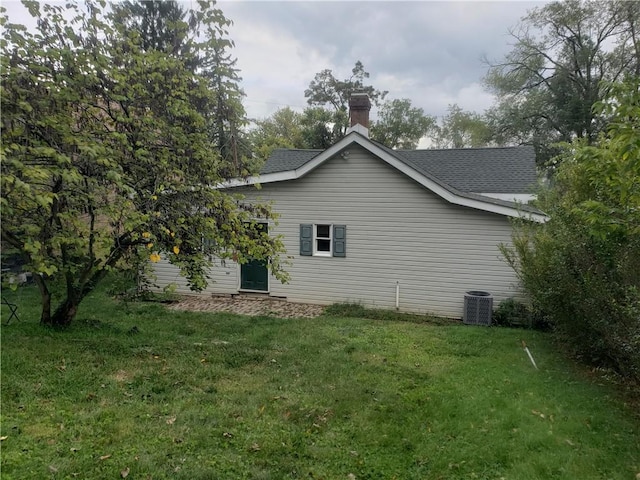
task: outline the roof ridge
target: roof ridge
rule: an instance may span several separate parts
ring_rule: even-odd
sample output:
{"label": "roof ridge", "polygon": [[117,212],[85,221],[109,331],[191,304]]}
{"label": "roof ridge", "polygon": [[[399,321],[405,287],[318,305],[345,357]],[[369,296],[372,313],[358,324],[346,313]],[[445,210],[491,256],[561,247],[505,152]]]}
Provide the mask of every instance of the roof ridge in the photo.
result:
{"label": "roof ridge", "polygon": [[306,152],[323,151],[326,149],[320,149],[300,148],[294,148],[282,147],[278,147],[273,149],[273,151],[279,150],[284,151],[302,151]]}
{"label": "roof ridge", "polygon": [[461,151],[484,150],[496,150],[505,149],[528,148],[534,148],[530,145],[517,145],[515,146],[487,147],[474,147],[452,148],[432,148],[410,149],[399,149],[393,151],[402,152],[417,152],[434,151],[432,152],[441,151]]}

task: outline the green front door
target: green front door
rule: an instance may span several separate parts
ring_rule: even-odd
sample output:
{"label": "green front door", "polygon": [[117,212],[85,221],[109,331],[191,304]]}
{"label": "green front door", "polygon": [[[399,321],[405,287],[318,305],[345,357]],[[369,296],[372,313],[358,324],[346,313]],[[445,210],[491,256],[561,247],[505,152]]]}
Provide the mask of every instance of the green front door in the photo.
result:
{"label": "green front door", "polygon": [[241,265],[241,290],[268,291],[268,270],[265,261],[259,260],[251,260],[248,262]]}
{"label": "green front door", "polygon": [[[268,291],[268,271],[266,261],[253,259],[248,262],[241,265],[241,275],[240,288],[243,290]],[[261,223],[256,225],[259,230],[262,231],[267,232],[268,225],[265,223]]]}

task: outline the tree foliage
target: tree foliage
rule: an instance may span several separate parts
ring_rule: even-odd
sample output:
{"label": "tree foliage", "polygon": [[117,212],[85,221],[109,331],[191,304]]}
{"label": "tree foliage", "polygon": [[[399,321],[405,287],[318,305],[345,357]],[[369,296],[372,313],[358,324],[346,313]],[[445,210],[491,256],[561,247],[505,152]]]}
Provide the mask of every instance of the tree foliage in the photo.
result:
{"label": "tree foliage", "polygon": [[548,160],[554,151],[552,145],[556,142],[568,142],[575,138],[585,138],[587,142],[593,142],[606,124],[606,118],[592,109],[593,105],[607,96],[609,84],[640,73],[640,6],[637,2],[569,0],[553,2],[529,12],[520,25],[510,33],[515,42],[513,50],[500,62],[491,64],[485,81],[490,90],[498,96],[498,102],[489,115],[499,143],[524,143],[535,145],[540,161]]}
{"label": "tree foliage", "polygon": [[449,106],[447,115],[442,119],[442,123],[434,129],[432,139],[437,148],[458,148],[481,147],[492,145],[492,131],[486,118],[474,112],[468,112],[461,109],[458,105],[454,104]]}
{"label": "tree foliage", "polygon": [[522,225],[514,238],[514,249],[503,249],[508,260],[518,273],[535,307],[547,317],[555,328],[580,355],[595,363],[615,368],[626,375],[640,379],[640,78],[608,88],[610,93],[606,101],[596,104],[597,113],[609,116],[611,121],[607,132],[590,146],[584,137],[567,146],[553,186],[541,196],[540,206],[549,216],[549,222],[538,226]]}
{"label": "tree foliage", "polygon": [[[353,92],[367,93],[373,105],[379,105],[388,92],[377,90],[373,86],[364,84],[370,75],[365,69],[361,61],[357,60],[349,78],[342,80],[338,80],[331,69],[325,69],[317,73],[304,93],[309,105],[316,107],[321,107],[330,113],[330,122],[333,126],[325,132],[331,132],[331,136],[336,140],[344,136],[349,126],[349,100]],[[311,110],[308,120],[315,117],[324,118],[329,116],[316,110]]]}
{"label": "tree foliage", "polygon": [[[217,137],[216,122],[233,110],[237,116],[237,87],[226,72],[228,65],[224,58],[219,72],[215,60],[228,57],[230,42],[225,36],[226,19],[212,2],[200,1],[197,9],[187,13],[193,22],[178,29],[189,34],[182,39],[192,53],[186,59],[144,41],[137,29],[128,29],[122,19],[104,11],[104,2],[61,5],[25,3],[38,25],[36,34],[2,16],[2,100],[1,176],[2,240],[21,252],[42,294],[42,323],[65,326],[71,322],[82,299],[113,269],[126,268],[124,261],[142,255],[156,262],[163,255],[180,268],[194,290],[205,288],[212,254],[244,261],[251,257],[270,259],[270,268],[281,279],[286,280],[278,256],[283,244],[251,227],[255,218],[274,218],[269,206],[243,204],[242,199],[214,188],[235,172]],[[60,304],[52,304],[51,281],[61,279],[66,289]],[[195,70],[189,62],[193,58],[204,59]],[[211,240],[203,248],[203,236]]]}
{"label": "tree foliage", "polygon": [[186,59],[185,64],[193,69],[197,68],[198,60],[195,56],[195,51],[192,38],[190,38],[190,30],[197,24],[197,19],[193,13],[187,19],[187,13],[179,3],[174,1],[165,1],[161,2],[153,1],[127,1],[112,4],[114,22],[123,26],[130,32],[134,32],[140,38],[140,46],[144,51],[155,50],[160,51],[177,58]]}
{"label": "tree foliage", "polygon": [[378,120],[370,122],[371,138],[393,148],[416,148],[420,139],[435,127],[435,118],[425,115],[423,109],[412,107],[409,99],[394,100],[383,102],[388,92],[378,90],[364,82],[369,76],[361,62],[357,61],[350,77],[344,80],[338,80],[330,69],[326,69],[317,73],[304,93],[310,106],[301,113],[296,113],[288,107],[277,111],[269,118],[256,121],[254,129],[249,136],[256,155],[265,161],[273,149],[281,147],[290,148],[325,149],[344,137],[349,126],[349,100],[353,92],[367,93],[372,103],[380,108]]}
{"label": "tree foliage", "polygon": [[330,106],[333,110],[347,112],[350,98],[352,93],[357,92],[367,94],[374,105],[379,105],[388,93],[387,91],[381,91],[376,89],[370,85],[365,85],[365,80],[370,77],[369,72],[365,71],[363,63],[357,60],[349,78],[342,80],[338,80],[330,69],[325,69],[317,73],[304,93],[310,106]]}
{"label": "tree foliage", "polygon": [[304,137],[302,121],[303,116],[289,107],[285,107],[276,111],[271,117],[255,121],[255,127],[248,133],[248,139],[253,147],[254,155],[263,162],[268,158],[273,150],[277,148],[308,148]]}
{"label": "tree foliage", "polygon": [[[222,156],[228,161],[226,175],[230,176],[248,173],[244,170],[252,169],[253,163],[242,163],[243,155],[248,153],[241,145],[241,129],[246,123],[242,98],[244,94],[238,85],[241,79],[236,65],[237,61],[231,54],[229,50],[233,43],[228,37],[228,28],[231,23],[219,9],[195,10],[186,11],[178,1],[151,1],[129,0],[121,3],[114,3],[112,18],[115,25],[126,35],[139,39],[140,48],[145,51],[153,50],[163,52],[167,55],[180,60],[186,68],[208,80],[211,91],[216,93],[216,101],[201,112],[207,119],[207,126]],[[217,39],[204,49],[197,37],[201,27],[207,37]]]}
{"label": "tree foliage", "polygon": [[416,107],[412,107],[410,99],[394,99],[394,100],[383,103],[378,113],[378,119],[371,126],[371,138],[391,148],[414,149],[418,146],[420,139],[427,135],[430,131],[434,130],[436,123],[435,117],[425,115],[423,109]]}

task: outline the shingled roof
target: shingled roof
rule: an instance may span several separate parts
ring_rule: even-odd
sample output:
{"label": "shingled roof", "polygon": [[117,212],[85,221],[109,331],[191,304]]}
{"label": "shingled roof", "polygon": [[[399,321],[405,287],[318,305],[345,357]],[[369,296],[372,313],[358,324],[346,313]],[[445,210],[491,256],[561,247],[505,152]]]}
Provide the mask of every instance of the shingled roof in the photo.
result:
{"label": "shingled roof", "polygon": [[[376,142],[372,142],[409,166],[421,173],[434,178],[461,192],[490,193],[531,193],[536,183],[535,156],[532,146],[490,148],[448,149],[407,150],[393,150]],[[276,149],[261,170],[261,175],[295,170],[303,166],[324,150]]]}
{"label": "shingled roof", "polygon": [[267,161],[263,166],[260,172],[261,175],[281,172],[286,171],[294,170],[302,166],[324,150],[317,149],[275,149]]}

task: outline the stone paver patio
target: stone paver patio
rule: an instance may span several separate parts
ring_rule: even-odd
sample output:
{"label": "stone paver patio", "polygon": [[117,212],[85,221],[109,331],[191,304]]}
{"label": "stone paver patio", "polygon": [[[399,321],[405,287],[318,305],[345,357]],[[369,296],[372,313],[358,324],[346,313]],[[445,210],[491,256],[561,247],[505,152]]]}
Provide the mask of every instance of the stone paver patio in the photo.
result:
{"label": "stone paver patio", "polygon": [[171,305],[169,309],[205,312],[225,312],[252,316],[267,315],[280,318],[313,318],[322,314],[325,306],[308,304],[294,303],[268,297],[240,296],[232,297],[224,296],[184,296],[176,303]]}

